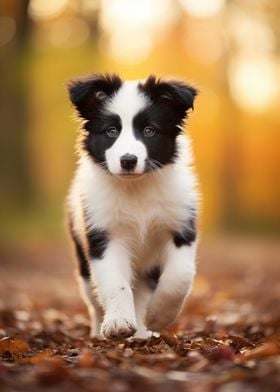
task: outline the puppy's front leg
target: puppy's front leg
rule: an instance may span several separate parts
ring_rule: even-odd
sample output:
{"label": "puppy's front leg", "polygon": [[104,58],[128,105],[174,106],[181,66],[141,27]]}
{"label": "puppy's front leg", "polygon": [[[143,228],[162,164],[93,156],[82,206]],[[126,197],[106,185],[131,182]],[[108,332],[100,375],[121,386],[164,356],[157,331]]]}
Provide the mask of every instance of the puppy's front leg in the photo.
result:
{"label": "puppy's front leg", "polygon": [[146,324],[147,328],[153,331],[159,331],[171,324],[175,320],[183,306],[184,300],[191,289],[193,279],[195,272],[195,241],[189,244],[179,243],[179,245],[173,241],[168,244],[165,265],[156,290],[147,309],[146,320]]}
{"label": "puppy's front leg", "polygon": [[133,295],[130,285],[131,279],[131,270],[129,256],[125,248],[120,244],[114,241],[110,241],[104,253],[102,258],[98,259],[91,258],[91,268],[99,296],[105,312],[103,321],[101,327],[101,334],[106,338],[114,339],[130,337],[136,332],[136,322]]}

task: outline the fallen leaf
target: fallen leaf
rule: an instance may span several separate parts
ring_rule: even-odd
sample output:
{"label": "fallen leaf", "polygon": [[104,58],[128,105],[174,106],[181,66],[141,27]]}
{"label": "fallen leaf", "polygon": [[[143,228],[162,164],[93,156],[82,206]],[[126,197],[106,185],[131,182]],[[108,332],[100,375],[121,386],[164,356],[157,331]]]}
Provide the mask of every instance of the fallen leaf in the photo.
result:
{"label": "fallen leaf", "polygon": [[21,354],[27,352],[30,348],[29,344],[23,340],[18,337],[5,337],[0,340],[0,353],[7,353],[7,352],[11,354]]}
{"label": "fallen leaf", "polygon": [[280,354],[279,344],[271,342],[267,342],[259,346],[254,348],[254,349],[246,351],[237,358],[247,360],[255,359],[259,359],[268,357]]}

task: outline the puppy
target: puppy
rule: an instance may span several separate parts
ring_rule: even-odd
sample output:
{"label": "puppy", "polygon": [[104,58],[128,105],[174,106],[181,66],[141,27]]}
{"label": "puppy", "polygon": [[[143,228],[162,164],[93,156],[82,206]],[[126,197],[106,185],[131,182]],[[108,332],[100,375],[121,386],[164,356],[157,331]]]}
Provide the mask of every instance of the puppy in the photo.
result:
{"label": "puppy", "polygon": [[118,76],[105,74],[78,79],[69,83],[70,98],[82,122],[81,135],[79,139],[80,158],[68,197],[68,214],[69,228],[79,264],[81,289],[91,317],[91,336],[119,339],[128,337],[147,338],[154,331],[160,331],[171,324],[177,317],[191,288],[195,272],[197,202],[196,178],[190,165],[192,161],[189,140],[183,129],[184,122],[197,94],[197,89],[180,81],[167,81],[151,76],[144,81],[124,81]]}

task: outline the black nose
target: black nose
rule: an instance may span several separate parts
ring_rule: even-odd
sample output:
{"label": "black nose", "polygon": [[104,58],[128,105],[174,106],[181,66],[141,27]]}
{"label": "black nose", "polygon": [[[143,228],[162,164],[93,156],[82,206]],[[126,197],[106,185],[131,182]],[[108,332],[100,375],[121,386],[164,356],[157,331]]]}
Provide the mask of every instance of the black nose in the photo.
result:
{"label": "black nose", "polygon": [[131,154],[124,154],[120,159],[121,167],[124,169],[129,170],[133,170],[137,163],[137,157],[135,155]]}

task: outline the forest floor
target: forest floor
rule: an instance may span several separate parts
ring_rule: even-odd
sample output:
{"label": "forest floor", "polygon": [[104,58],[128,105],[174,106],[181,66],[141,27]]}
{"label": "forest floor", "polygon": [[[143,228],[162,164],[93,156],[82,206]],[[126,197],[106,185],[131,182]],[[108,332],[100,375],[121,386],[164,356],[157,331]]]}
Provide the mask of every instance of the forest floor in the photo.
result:
{"label": "forest floor", "polygon": [[200,246],[198,261],[198,272],[193,291],[182,315],[173,327],[159,336],[148,340],[102,341],[88,339],[89,324],[86,310],[80,299],[73,272],[73,262],[69,262],[70,254],[69,249],[34,246],[19,250],[4,249],[0,252],[0,392],[13,391],[80,391],[149,392],[190,391],[194,392],[215,391],[223,392],[280,391],[280,291],[279,276],[280,246],[276,241],[260,239],[243,239],[229,238],[218,241],[210,241]]}

